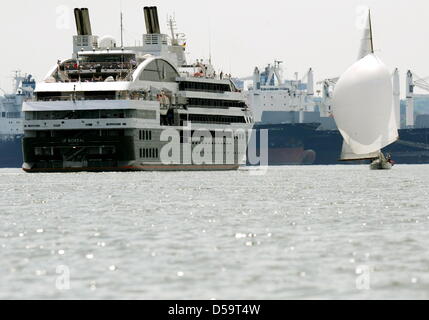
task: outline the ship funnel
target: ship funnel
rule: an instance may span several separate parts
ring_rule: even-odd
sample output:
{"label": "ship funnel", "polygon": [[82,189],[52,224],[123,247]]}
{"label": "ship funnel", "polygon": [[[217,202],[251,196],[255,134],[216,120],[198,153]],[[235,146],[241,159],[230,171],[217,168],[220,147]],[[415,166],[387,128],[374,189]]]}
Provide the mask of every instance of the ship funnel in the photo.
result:
{"label": "ship funnel", "polygon": [[81,8],[83,9],[75,8],[74,11],[77,30],[78,35],[92,35],[91,25],[89,16],[89,12],[87,8]]}
{"label": "ship funnel", "polygon": [[159,22],[158,18],[157,7],[144,7],[144,12],[147,34],[159,34],[160,32]]}
{"label": "ship funnel", "polygon": [[79,8],[75,8],[74,11],[76,26],[77,30],[77,34],[79,35],[83,35],[82,24],[82,19],[81,10]]}
{"label": "ship funnel", "polygon": [[153,32],[157,34],[160,34],[160,29],[158,16],[157,7],[151,7],[151,10],[153,22]]}
{"label": "ship funnel", "polygon": [[82,19],[83,23],[82,27],[84,35],[92,35],[91,22],[90,24],[89,12],[87,8],[82,8],[81,11]]}
{"label": "ship funnel", "polygon": [[153,33],[151,28],[152,26],[150,18],[150,11],[149,7],[144,7],[144,12],[145,22],[147,34],[151,34]]}

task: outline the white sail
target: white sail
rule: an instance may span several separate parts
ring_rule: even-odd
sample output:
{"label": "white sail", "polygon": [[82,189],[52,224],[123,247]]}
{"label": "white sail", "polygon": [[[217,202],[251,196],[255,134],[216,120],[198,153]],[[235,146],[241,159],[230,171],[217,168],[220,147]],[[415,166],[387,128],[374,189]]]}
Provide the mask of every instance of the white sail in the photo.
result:
{"label": "white sail", "polygon": [[397,116],[398,117],[395,107],[394,97],[392,97],[391,115],[387,127],[386,125],[386,130],[385,134],[387,143],[386,146],[398,140],[399,138],[399,134],[398,129],[399,129]]}
{"label": "white sail", "polygon": [[333,114],[338,127],[347,146],[344,150],[343,160],[348,160],[367,159],[369,155],[378,154],[381,149],[397,140],[398,134],[395,117],[393,109],[393,93],[391,77],[390,73],[383,63],[373,54],[369,54],[351,66],[340,78],[335,88],[333,96]]}
{"label": "white sail", "polygon": [[343,142],[343,144],[341,156],[341,160],[344,161],[362,160],[367,159],[373,159],[378,157],[380,152],[378,151],[372,153],[364,154],[355,154],[347,143]]}
{"label": "white sail", "polygon": [[372,32],[372,28],[371,17],[369,9],[368,10],[368,14],[365,19],[365,22],[363,30],[363,34],[361,40],[360,48],[359,52],[358,59],[359,60],[374,52],[373,43]]}

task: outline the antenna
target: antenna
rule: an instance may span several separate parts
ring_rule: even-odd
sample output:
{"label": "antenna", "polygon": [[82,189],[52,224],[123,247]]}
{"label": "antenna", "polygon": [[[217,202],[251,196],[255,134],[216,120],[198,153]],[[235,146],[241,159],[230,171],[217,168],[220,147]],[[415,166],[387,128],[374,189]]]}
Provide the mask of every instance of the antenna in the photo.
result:
{"label": "antenna", "polygon": [[208,22],[209,24],[209,62],[211,65],[211,59],[212,55],[211,50],[211,28],[210,17]]}
{"label": "antenna", "polygon": [[123,46],[123,19],[122,4],[122,0],[120,2],[120,22],[121,38],[121,49]]}
{"label": "antenna", "polygon": [[173,16],[168,16],[167,14],[167,26],[169,27],[171,35],[172,43],[172,45],[178,45],[178,39],[176,39],[175,27],[176,27],[175,17]]}
{"label": "antenna", "polygon": [[123,14],[121,10],[120,16],[120,20],[121,36],[121,49],[123,46]]}
{"label": "antenna", "polygon": [[21,76],[21,70],[13,70],[14,76],[12,82],[13,83],[12,85],[14,89],[15,93],[17,91],[19,87],[19,83]]}
{"label": "antenna", "polygon": [[211,65],[212,61],[211,46],[211,40],[209,37],[209,62]]}

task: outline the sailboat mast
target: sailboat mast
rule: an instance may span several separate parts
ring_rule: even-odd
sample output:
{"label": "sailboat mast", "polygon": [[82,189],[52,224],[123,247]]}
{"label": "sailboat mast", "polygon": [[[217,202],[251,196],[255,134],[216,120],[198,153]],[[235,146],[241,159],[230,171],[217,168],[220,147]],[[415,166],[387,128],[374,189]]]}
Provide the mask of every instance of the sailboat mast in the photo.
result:
{"label": "sailboat mast", "polygon": [[374,53],[373,36],[372,27],[371,14],[371,10],[369,10],[369,23],[370,35],[370,39],[371,53]]}

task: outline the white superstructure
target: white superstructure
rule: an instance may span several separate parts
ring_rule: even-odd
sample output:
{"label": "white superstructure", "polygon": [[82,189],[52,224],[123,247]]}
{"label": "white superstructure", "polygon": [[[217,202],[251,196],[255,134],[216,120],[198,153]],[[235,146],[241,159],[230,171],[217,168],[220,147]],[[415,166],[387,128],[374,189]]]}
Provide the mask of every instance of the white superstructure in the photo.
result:
{"label": "white superstructure", "polygon": [[284,80],[282,74],[281,61],[275,61],[273,65],[270,64],[264,68],[262,72],[256,67],[252,77],[244,78],[240,80],[251,80],[252,84],[248,88],[247,92],[249,105],[254,115],[256,122],[262,122],[266,123],[284,117],[283,122],[305,122],[303,117],[305,112],[315,112],[315,104],[313,100],[314,92],[314,81],[313,70],[310,68],[304,79]]}
{"label": "white superstructure", "polygon": [[13,93],[9,93],[4,92],[4,96],[0,96],[0,140],[7,140],[14,139],[18,136],[23,136],[22,105],[24,100],[31,98],[35,86],[35,82],[31,75],[26,75],[22,76],[19,71],[15,71]]}

